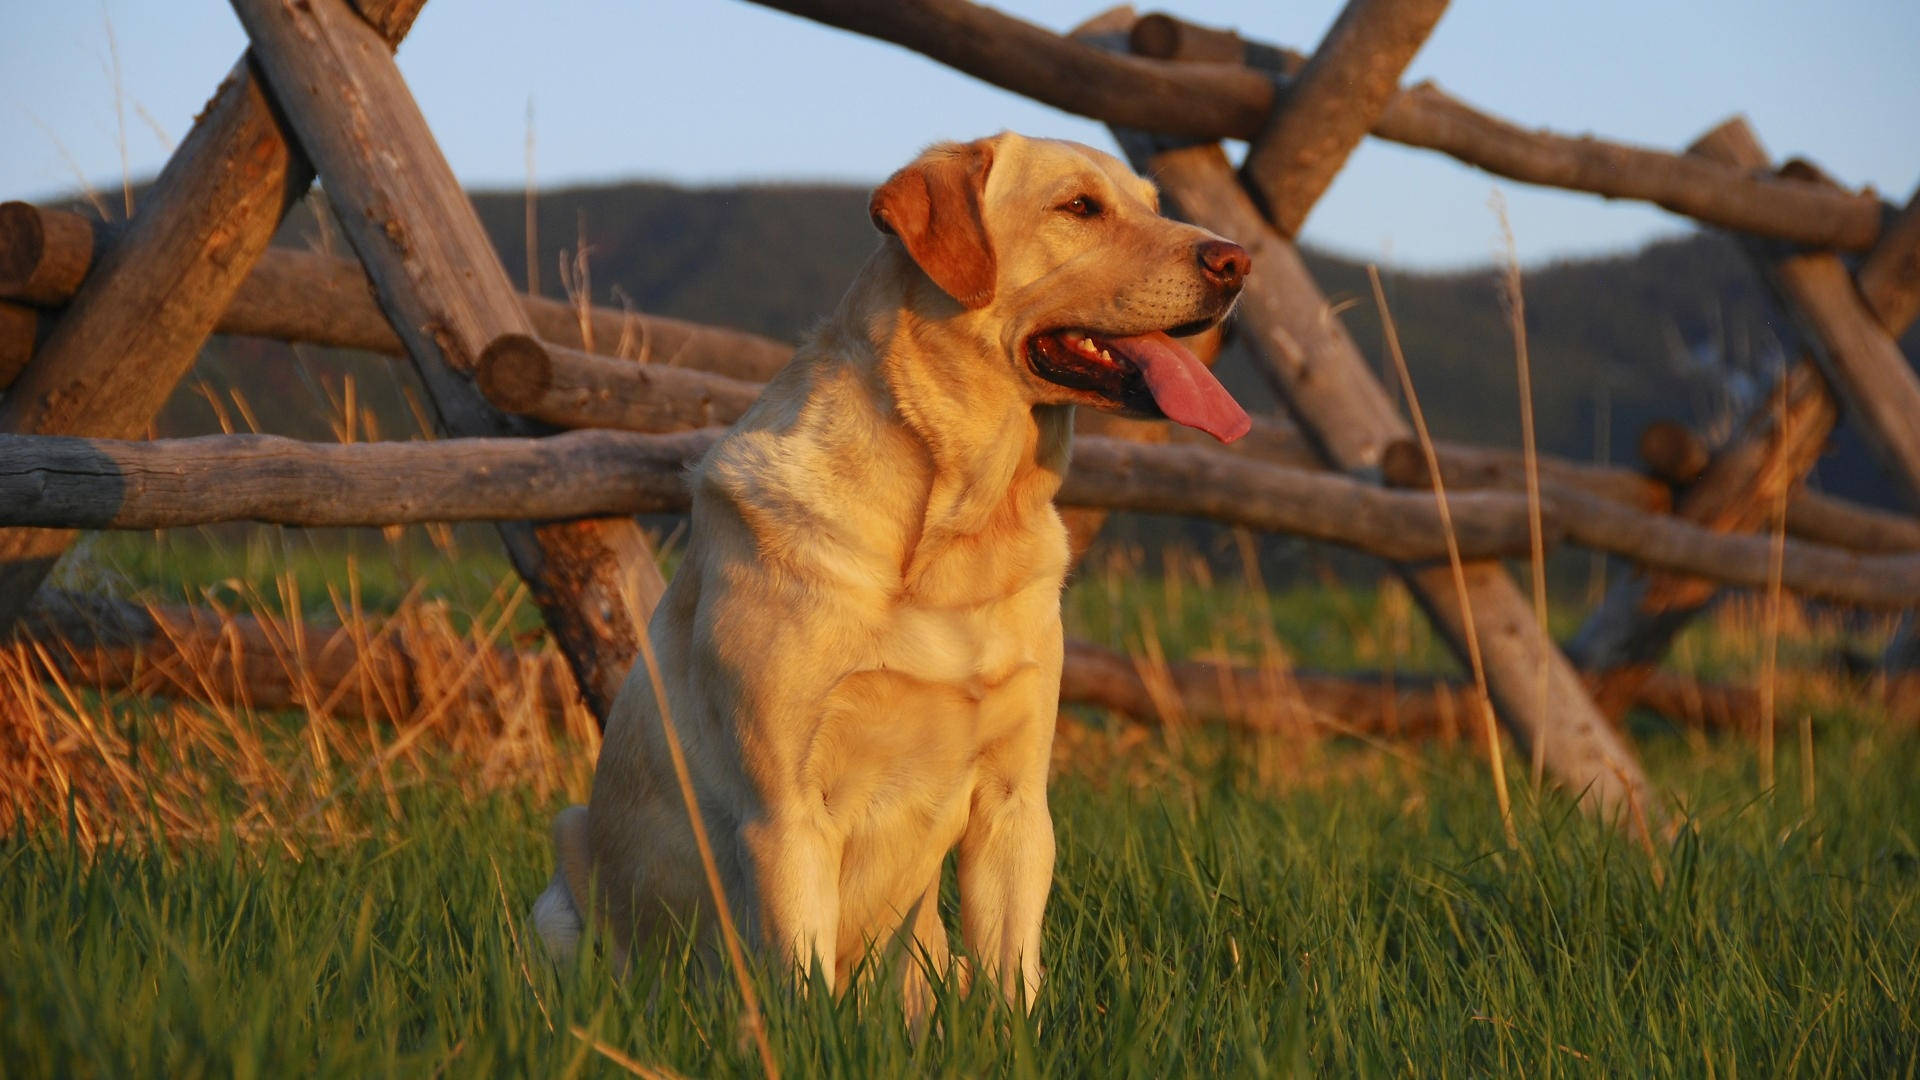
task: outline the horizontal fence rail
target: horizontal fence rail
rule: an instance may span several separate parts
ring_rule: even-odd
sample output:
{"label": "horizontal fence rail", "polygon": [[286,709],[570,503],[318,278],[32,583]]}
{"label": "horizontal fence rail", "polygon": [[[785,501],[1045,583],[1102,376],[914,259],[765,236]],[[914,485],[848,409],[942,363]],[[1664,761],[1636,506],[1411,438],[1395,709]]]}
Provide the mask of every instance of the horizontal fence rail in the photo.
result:
{"label": "horizontal fence rail", "polygon": [[[431,442],[313,443],[273,436],[222,436],[146,441],[0,435],[0,526],[141,529],[246,521],[308,527],[381,525],[454,520],[550,520],[680,510],[689,506],[685,472],[722,434],[720,428],[666,435],[582,430],[538,439],[453,439]],[[1275,466],[1216,449],[1083,436],[1059,499],[1064,505],[1185,515],[1335,543],[1401,562],[1444,559],[1447,541],[1431,494],[1382,488],[1341,474]],[[1772,542],[1766,536],[1722,533],[1549,482],[1541,489],[1546,538],[1606,551],[1649,566],[1745,587],[1764,587],[1769,581]],[[1811,597],[1876,608],[1920,605],[1920,554],[1867,555],[1792,539],[1785,543],[1780,578],[1785,587]],[[1448,496],[1460,552],[1470,559],[1525,555],[1530,548],[1526,498],[1513,492],[1459,491]]]}
{"label": "horizontal fence rail", "polygon": [[[1232,63],[1166,61],[1108,52],[967,0],[755,0],[770,7],[909,48],[964,73],[1058,108],[1127,128],[1206,138],[1255,139],[1292,80]],[[1397,91],[1371,130],[1376,137],[1447,154],[1467,164],[1514,180],[1649,202],[1713,225],[1815,246],[1860,250],[1871,247],[1883,228],[1884,207],[1874,194],[1836,191],[1815,183],[1746,171],[1681,155],[1592,138],[1528,130],[1478,111],[1427,82]]]}

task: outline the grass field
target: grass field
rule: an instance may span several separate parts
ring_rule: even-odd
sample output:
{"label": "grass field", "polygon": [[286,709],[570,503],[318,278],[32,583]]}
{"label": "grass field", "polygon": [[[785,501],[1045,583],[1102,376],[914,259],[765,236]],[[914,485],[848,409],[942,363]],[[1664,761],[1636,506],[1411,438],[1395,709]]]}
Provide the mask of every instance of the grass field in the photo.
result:
{"label": "grass field", "polygon": [[[1366,744],[1332,738],[1150,731],[1084,715],[1062,725],[1052,797],[1061,854],[1046,930],[1047,982],[1030,1018],[1018,1018],[986,995],[941,997],[932,1033],[914,1042],[885,998],[802,996],[761,977],[768,1033],[784,1075],[1915,1076],[1920,1065],[1920,737],[1831,675],[1783,675],[1778,788],[1764,792],[1748,741],[1645,725],[1642,748],[1680,826],[1651,846],[1581,817],[1562,794],[1537,795],[1513,761],[1518,847],[1508,849],[1474,743]],[[754,1075],[761,1071],[730,982],[694,980],[673,960],[617,984],[596,959],[556,973],[530,940],[523,916],[548,874],[547,817],[584,793],[594,745],[590,727],[531,732],[511,716],[439,720],[419,730],[29,687],[25,657],[0,684],[0,710],[30,702],[36,727],[0,723],[0,757],[51,764],[66,797],[0,796],[0,1073],[7,1076]],[[1171,653],[1275,650],[1314,666],[1422,668],[1440,657],[1402,594],[1322,586],[1270,594],[1190,570],[1140,579],[1089,573],[1067,597],[1073,632],[1132,649],[1150,634]],[[1752,679],[1759,655],[1754,621],[1738,609],[1689,635],[1682,660],[1722,677]],[[141,537],[122,537],[93,561],[134,593],[178,584],[188,560],[140,556]],[[395,599],[418,573],[459,599],[474,631],[501,617],[491,579],[465,584],[423,564],[392,570]],[[1802,618],[1782,655],[1812,658],[1851,629]],[[340,572],[338,551],[280,552],[260,574],[291,561],[324,580]],[[272,596],[262,576],[221,586],[236,596]],[[324,598],[310,581],[279,595]]]}

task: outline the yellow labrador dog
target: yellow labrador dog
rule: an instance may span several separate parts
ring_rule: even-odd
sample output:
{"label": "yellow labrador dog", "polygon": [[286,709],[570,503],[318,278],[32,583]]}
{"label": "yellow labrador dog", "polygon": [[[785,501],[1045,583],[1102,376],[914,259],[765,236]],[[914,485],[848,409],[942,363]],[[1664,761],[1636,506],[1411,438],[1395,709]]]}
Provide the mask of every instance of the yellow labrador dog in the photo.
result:
{"label": "yellow labrador dog", "polygon": [[[694,472],[690,545],[649,627],[666,701],[684,749],[728,900],[744,935],[784,962],[842,988],[864,956],[908,951],[916,961],[900,964],[911,1008],[924,1008],[927,975],[952,963],[937,903],[944,858],[957,847],[962,936],[973,965],[1015,1002],[1031,1000],[1039,985],[1041,925],[1055,854],[1046,787],[1062,660],[1060,597],[1069,549],[1053,500],[1068,464],[1073,405],[1176,421],[1229,441],[1246,432],[1249,418],[1177,337],[1210,328],[1233,306],[1250,263],[1241,247],[1159,214],[1156,190],[1113,157],[1082,145],[1009,134],[931,148],[873,192],[871,218],[886,236],[834,313]],[[645,665],[637,665],[611,710],[590,804],[564,811],[553,826],[559,866],[533,917],[556,956],[575,950],[588,908],[599,914],[620,962],[665,925],[693,922],[711,931],[714,913]]]}

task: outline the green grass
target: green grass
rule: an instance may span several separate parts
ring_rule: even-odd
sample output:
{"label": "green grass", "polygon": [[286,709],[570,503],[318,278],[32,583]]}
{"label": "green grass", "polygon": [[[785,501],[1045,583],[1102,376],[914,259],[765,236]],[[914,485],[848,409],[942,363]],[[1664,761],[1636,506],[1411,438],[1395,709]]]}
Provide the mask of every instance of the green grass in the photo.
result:
{"label": "green grass", "polygon": [[[1920,1065],[1920,857],[1912,827],[1920,818],[1920,744],[1845,723],[1822,735],[1815,814],[1801,821],[1796,772],[1787,768],[1777,801],[1758,799],[1744,753],[1656,745],[1653,766],[1692,818],[1657,860],[1554,799],[1521,802],[1519,851],[1505,851],[1480,764],[1439,748],[1403,760],[1340,749],[1326,782],[1274,789],[1227,753],[1173,764],[1170,780],[1149,789],[1100,780],[1097,767],[1068,769],[1053,789],[1061,858],[1046,933],[1047,982],[1030,1021],[1017,1018],[985,996],[941,1001],[937,1030],[916,1045],[891,1001],[804,999],[764,982],[772,1038],[786,1075],[1519,1075],[1910,1076]],[[10,837],[0,858],[0,1071],[12,1076],[605,1075],[618,1071],[569,1030],[577,1026],[635,1059],[693,1076],[756,1074],[729,985],[689,980],[673,962],[619,985],[596,962],[556,975],[528,954],[524,912],[548,874],[544,807],[511,790],[474,804],[417,790],[371,838],[342,846],[122,845],[84,856],[56,831]]]}
{"label": "green grass", "polygon": [[[916,1043],[885,994],[802,996],[761,975],[769,1032],[785,1075],[1873,1076],[1920,1076],[1920,737],[1830,693],[1818,702],[1784,704],[1779,792],[1762,797],[1751,751],[1741,742],[1659,734],[1642,743],[1649,768],[1685,824],[1651,856],[1631,835],[1589,822],[1561,795],[1537,799],[1516,779],[1517,850],[1505,850],[1484,763],[1461,744],[1380,749],[1339,742],[1252,741],[1208,733],[1129,747],[1108,727],[1077,736],[1052,789],[1060,859],[1046,929],[1047,981],[1031,1017],[1018,1017],[987,994],[941,997],[933,1032]],[[431,779],[401,788],[393,804],[370,786],[344,796],[345,841],[144,837],[86,852],[55,822],[0,838],[0,1076],[619,1075],[576,1029],[636,1061],[692,1077],[759,1074],[730,982],[692,978],[674,957],[618,983],[597,958],[557,973],[541,960],[523,917],[550,870],[545,824],[556,806],[517,786],[472,800]],[[1441,669],[1449,663],[1402,593],[1324,586],[1265,593],[1226,582],[1152,582],[1091,571],[1067,593],[1068,632],[1125,649],[1154,634],[1172,657],[1222,647],[1253,657],[1268,638],[1303,667]],[[478,611],[507,570],[490,548],[464,534],[458,561],[423,545],[313,543],[298,534],[251,533],[176,543],[106,537],[72,571],[140,595],[193,596],[214,581],[236,607],[277,604],[273,576],[291,565],[303,609],[324,612],[351,550],[366,607],[387,608],[418,581],[461,611]],[[1752,626],[1721,619],[1688,632],[1684,661],[1723,678],[1752,675]],[[1814,811],[1804,814],[1795,720],[1816,714]],[[1782,650],[1805,660],[1852,632],[1826,627]],[[155,752],[141,769],[194,767]],[[110,722],[140,726],[142,709],[122,707]]]}

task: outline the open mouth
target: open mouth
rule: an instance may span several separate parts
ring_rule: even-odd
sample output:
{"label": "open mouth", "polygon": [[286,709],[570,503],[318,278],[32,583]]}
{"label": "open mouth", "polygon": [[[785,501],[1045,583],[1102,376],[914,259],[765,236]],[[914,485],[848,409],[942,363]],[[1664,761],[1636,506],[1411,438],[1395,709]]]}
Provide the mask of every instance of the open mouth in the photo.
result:
{"label": "open mouth", "polygon": [[1077,328],[1043,331],[1027,339],[1027,361],[1039,378],[1096,396],[1105,407],[1136,416],[1168,419],[1206,432],[1226,444],[1246,434],[1252,424],[1246,413],[1197,357],[1173,337],[1206,330],[1212,321],[1204,320],[1165,330],[1133,335],[1113,335]]}

